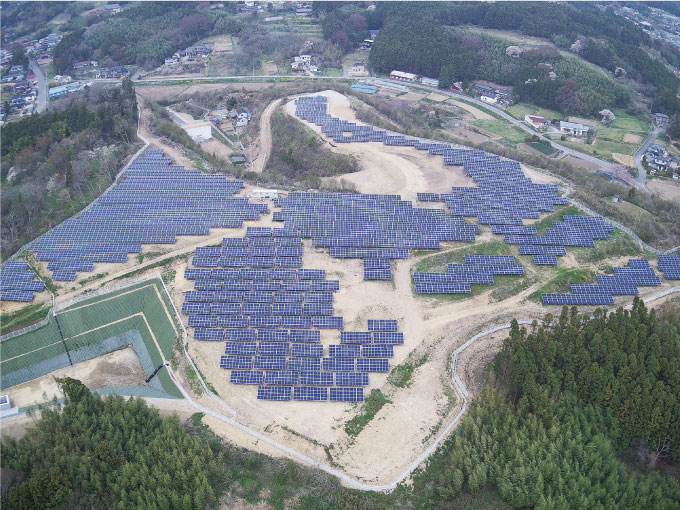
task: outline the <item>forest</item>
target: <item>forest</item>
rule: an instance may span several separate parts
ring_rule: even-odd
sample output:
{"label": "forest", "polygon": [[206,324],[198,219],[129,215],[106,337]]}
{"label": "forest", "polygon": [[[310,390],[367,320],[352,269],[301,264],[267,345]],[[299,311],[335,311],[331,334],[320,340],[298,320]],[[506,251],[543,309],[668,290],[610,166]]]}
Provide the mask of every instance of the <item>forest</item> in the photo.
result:
{"label": "forest", "polygon": [[1,172],[3,184],[1,211],[2,240],[1,253],[3,259],[11,255],[21,246],[80,210],[108,187],[122,167],[122,162],[138,144],[136,136],[137,110],[134,88],[127,79],[121,87],[107,88],[96,87],[71,98],[62,100],[47,113],[22,119],[3,126]]}
{"label": "forest", "polygon": [[2,445],[2,466],[9,475],[2,483],[3,502],[13,508],[216,508],[218,504],[311,510],[464,509],[572,509],[671,510],[680,508],[680,484],[673,475],[678,459],[677,437],[680,420],[680,303],[677,299],[649,311],[638,298],[630,311],[581,313],[565,306],[559,316],[546,315],[543,321],[521,329],[515,320],[502,348],[488,367],[488,384],[480,396],[474,398],[460,426],[413,475],[411,483],[400,485],[388,495],[344,488],[333,477],[288,460],[272,458],[227,444],[201,423],[200,412],[183,425],[173,418],[161,418],[141,400],[91,394],[80,382],[70,379],[59,380],[67,396],[64,404],[42,409],[33,431],[18,441],[5,439]]}
{"label": "forest", "polygon": [[[569,114],[592,115],[599,108],[623,107],[630,102],[629,88],[641,91],[651,101],[660,96],[673,97],[678,90],[678,79],[667,69],[665,64],[677,66],[680,61],[680,50],[653,40],[641,30],[609,9],[601,10],[591,4],[551,4],[527,2],[487,3],[483,2],[457,3],[401,3],[380,3],[377,10],[382,28],[372,47],[369,62],[375,71],[388,73],[394,68],[441,79],[439,85],[445,87],[454,81],[481,79],[514,86],[519,99]],[[462,25],[473,25],[486,28],[517,31],[530,36],[549,38],[559,49],[575,52],[585,60],[609,70],[618,77],[619,83],[583,66],[581,71],[564,64],[567,59],[554,50],[528,50],[517,59],[495,51],[490,51],[488,38],[447,30]],[[680,105],[676,100],[657,105],[670,115],[680,112]],[[558,77],[553,80],[548,76],[552,69]],[[660,55],[652,59],[653,53]]]}
{"label": "forest", "polygon": [[244,25],[229,12],[208,10],[193,2],[139,2],[112,16],[94,12],[72,18],[68,25],[61,29],[69,34],[54,48],[54,66],[57,73],[66,73],[71,69],[73,62],[85,60],[97,60],[100,66],[135,64],[147,70],[159,65],[176,51],[192,45],[197,41],[214,33],[237,35]]}

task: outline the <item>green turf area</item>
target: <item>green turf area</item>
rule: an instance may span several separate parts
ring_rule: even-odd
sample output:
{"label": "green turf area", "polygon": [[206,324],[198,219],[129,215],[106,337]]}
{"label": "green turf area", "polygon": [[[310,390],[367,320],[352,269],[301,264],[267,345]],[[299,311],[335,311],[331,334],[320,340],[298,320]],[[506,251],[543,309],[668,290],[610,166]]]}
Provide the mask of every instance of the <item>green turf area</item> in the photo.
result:
{"label": "green turf area", "polygon": [[569,248],[568,251],[574,253],[576,260],[581,263],[591,263],[600,261],[612,257],[628,256],[633,257],[637,257],[643,255],[643,250],[630,236],[618,229],[611,234],[609,240],[595,240],[595,248],[585,247],[579,247]]}
{"label": "green turf area", "polygon": [[539,234],[544,234],[546,229],[552,227],[554,221],[562,221],[565,215],[580,215],[579,209],[574,206],[557,206],[556,211],[538,221],[533,224],[536,228]]}
{"label": "green turf area", "polygon": [[552,120],[557,119],[562,120],[566,117],[561,113],[557,111],[538,107],[539,106],[522,103],[518,103],[507,108],[505,111],[516,119],[523,120],[525,115],[541,116],[548,120]]}
{"label": "green turf area", "polygon": [[617,109],[611,109],[616,118],[609,127],[621,129],[628,131],[634,131],[647,132],[649,128],[648,124],[637,118],[627,113],[623,110]]}
{"label": "green turf area", "polygon": [[629,131],[619,129],[611,128],[601,128],[598,132],[598,138],[604,139],[615,142],[623,143],[623,136]]}
{"label": "green turf area", "polygon": [[502,137],[507,141],[514,144],[523,142],[526,136],[524,133],[505,120],[495,119],[491,120],[477,120],[472,124]]}
{"label": "green turf area", "polygon": [[558,151],[555,148],[551,147],[539,142],[527,142],[529,143],[525,144],[539,151],[544,154],[549,156],[554,154]]}
{"label": "green turf area", "polygon": [[[138,330],[144,341],[147,350],[154,366],[160,365],[163,359],[154,340],[154,336],[166,360],[170,358],[178,334],[173,327],[173,320],[169,319],[164,307],[172,314],[172,307],[159,280],[150,280],[110,293],[88,299],[70,306],[60,311],[56,315],[69,351],[97,344],[109,338],[131,330]],[[44,327],[9,339],[0,344],[1,370],[6,373],[25,368],[65,353],[56,321],[52,318]],[[181,395],[166,372],[161,370],[158,375],[164,389],[169,394],[180,397]]]}
{"label": "green turf area", "polygon": [[[541,294],[546,293],[570,293],[570,284],[591,283],[597,282],[595,273],[588,269],[582,269],[576,268],[572,269],[564,268],[557,268],[557,275],[536,291],[529,295],[530,300],[538,302],[542,302]],[[555,271],[555,268],[550,268],[549,271]]]}

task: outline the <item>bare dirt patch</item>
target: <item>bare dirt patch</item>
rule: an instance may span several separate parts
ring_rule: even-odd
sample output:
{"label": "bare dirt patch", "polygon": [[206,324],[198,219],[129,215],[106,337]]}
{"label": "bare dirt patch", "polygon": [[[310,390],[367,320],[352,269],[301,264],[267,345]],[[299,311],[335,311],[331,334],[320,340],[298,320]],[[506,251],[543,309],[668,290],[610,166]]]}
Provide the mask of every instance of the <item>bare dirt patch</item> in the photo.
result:
{"label": "bare dirt patch", "polygon": [[646,182],[646,187],[651,191],[665,199],[673,202],[680,203],[680,182],[676,180],[663,179],[651,179]]}
{"label": "bare dirt patch", "polygon": [[447,100],[448,96],[440,94],[434,93],[432,93],[425,97],[432,101],[439,102],[443,102]]}
{"label": "bare dirt patch", "polygon": [[448,130],[451,134],[455,136],[464,140],[468,141],[473,144],[478,144],[483,143],[489,141],[489,137],[477,132],[472,131],[465,127],[457,127]]}
{"label": "bare dirt patch", "polygon": [[106,387],[125,386],[140,386],[145,385],[145,374],[137,355],[130,346],[77,364],[73,366],[61,369],[44,376],[10,388],[7,390],[14,407],[25,407],[48,401],[54,397],[63,398],[63,394],[58,387],[55,378],[68,377],[79,379],[92,390]]}
{"label": "bare dirt patch", "polygon": [[623,142],[625,143],[638,144],[642,143],[642,137],[639,135],[631,133],[625,133],[623,137]]}
{"label": "bare dirt patch", "polygon": [[447,102],[459,107],[467,111],[473,115],[477,120],[493,120],[494,118],[489,114],[475,107],[464,102],[449,98]]}
{"label": "bare dirt patch", "polygon": [[635,167],[635,161],[633,157],[634,156],[624,154],[616,153],[612,153],[612,158],[617,162],[630,167]]}

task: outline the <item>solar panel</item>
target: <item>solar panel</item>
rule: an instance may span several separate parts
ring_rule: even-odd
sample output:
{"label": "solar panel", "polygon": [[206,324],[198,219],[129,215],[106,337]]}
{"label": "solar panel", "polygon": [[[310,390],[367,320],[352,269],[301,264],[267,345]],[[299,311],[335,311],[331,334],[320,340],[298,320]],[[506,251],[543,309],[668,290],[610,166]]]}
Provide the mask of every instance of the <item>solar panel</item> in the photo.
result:
{"label": "solar panel", "polygon": [[341,344],[367,344],[372,342],[372,336],[371,332],[363,332],[341,331]]}
{"label": "solar panel", "polygon": [[318,343],[321,341],[320,332],[319,330],[296,330],[294,329],[290,331],[290,341],[300,343]]}
{"label": "solar panel", "polygon": [[323,358],[322,361],[323,371],[355,371],[355,358]]}
{"label": "solar panel", "polygon": [[293,399],[301,401],[328,401],[328,388],[322,387],[310,387],[298,386],[293,388]]}
{"label": "solar panel", "polygon": [[285,330],[273,329],[275,330],[267,329],[262,329],[257,331],[257,337],[258,341],[263,342],[288,342],[289,336],[289,331]]}
{"label": "solar panel", "polygon": [[370,358],[390,358],[394,356],[394,351],[393,345],[361,345],[361,357]]}
{"label": "solar panel", "polygon": [[253,369],[272,370],[286,370],[286,357],[266,356],[257,355],[253,359]]}
{"label": "solar panel", "polygon": [[387,359],[365,358],[359,358],[357,362],[356,370],[359,372],[389,372],[389,362]]}
{"label": "solar panel", "polygon": [[369,377],[367,373],[363,372],[337,372],[335,376],[335,381],[337,386],[368,386],[369,382]]}
{"label": "solar panel", "polygon": [[291,400],[292,388],[284,386],[258,386],[257,399],[263,400],[286,401]]}
{"label": "solar panel", "polygon": [[343,317],[316,316],[318,317],[312,317],[312,323],[315,328],[326,329],[342,329],[343,325]]}
{"label": "solar panel", "polygon": [[344,344],[340,345],[329,345],[329,356],[333,358],[335,357],[348,358],[355,358],[360,356],[360,345]]}
{"label": "solar panel", "polygon": [[264,379],[264,371],[237,370],[232,370],[230,377],[230,382],[234,384],[262,384]]}
{"label": "solar panel", "polygon": [[268,385],[282,386],[291,385],[297,385],[299,377],[297,372],[285,371],[281,371],[276,370],[265,372],[265,383]]}
{"label": "solar panel", "polygon": [[215,328],[196,327],[194,330],[194,339],[197,340],[216,341],[220,341],[224,339],[224,330]]}
{"label": "solar panel", "polygon": [[404,336],[403,332],[393,332],[373,331],[373,343],[380,345],[404,345]]}
{"label": "solar panel", "polygon": [[286,343],[276,342],[272,343],[264,342],[260,342],[258,349],[258,354],[261,356],[288,356],[290,353],[290,344]]}
{"label": "solar panel", "polygon": [[304,386],[333,386],[333,372],[308,371],[300,372],[300,384]]}
{"label": "solar panel", "polygon": [[361,402],[364,400],[363,393],[363,388],[339,387],[330,388],[330,401],[341,402]]}
{"label": "solar panel", "polygon": [[225,354],[237,355],[246,356],[255,356],[257,349],[257,344],[253,342],[233,342],[229,341],[231,342],[226,342]]}
{"label": "solar panel", "polygon": [[322,357],[324,348],[323,349],[323,345],[313,344],[292,344],[291,356],[298,357]]}
{"label": "solar panel", "polygon": [[288,359],[288,370],[295,371],[317,371],[317,372],[321,370],[321,358],[306,357],[296,358],[292,357]]}
{"label": "solar panel", "polygon": [[368,319],[368,331],[387,331],[391,332],[393,331],[397,331],[397,320],[391,319]]}
{"label": "solar panel", "polygon": [[225,329],[225,339],[235,341],[243,341],[252,342],[256,341],[256,330],[252,329]]}
{"label": "solar panel", "polygon": [[614,301],[611,294],[542,294],[543,304],[550,305],[613,305]]}
{"label": "solar panel", "polygon": [[221,356],[220,361],[220,368],[229,369],[233,369],[250,370],[252,367],[252,358],[243,356]]}

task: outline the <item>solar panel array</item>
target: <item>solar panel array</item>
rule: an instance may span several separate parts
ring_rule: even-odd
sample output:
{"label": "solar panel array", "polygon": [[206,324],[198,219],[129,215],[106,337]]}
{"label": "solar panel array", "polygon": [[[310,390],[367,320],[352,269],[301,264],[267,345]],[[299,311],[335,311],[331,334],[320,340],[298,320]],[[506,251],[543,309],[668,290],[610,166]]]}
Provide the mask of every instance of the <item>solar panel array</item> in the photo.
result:
{"label": "solar panel array", "polygon": [[126,171],[122,182],[97,199],[91,208],[64,222],[31,244],[31,249],[37,252],[37,260],[49,261],[48,269],[58,271],[52,279],[59,280],[75,280],[74,272],[93,270],[93,264],[99,262],[127,262],[128,254],[140,252],[143,244],[173,244],[179,235],[208,235],[211,228],[240,228],[245,220],[256,220],[269,209],[266,204],[249,203],[248,199],[232,196],[242,188],[242,181],[229,179],[223,174],[205,174],[200,171],[171,165],[171,159],[164,156],[162,150],[148,149],[144,155],[135,159]]}
{"label": "solar panel array", "polygon": [[34,279],[35,275],[33,271],[29,269],[27,262],[21,261],[8,261],[0,271],[0,301],[33,302],[35,292],[42,292],[45,288],[44,282],[39,280]]}
{"label": "solar panel array", "polygon": [[659,270],[663,272],[664,278],[668,280],[680,280],[680,255],[659,255],[659,261],[658,266]]}
{"label": "solar panel array", "polygon": [[448,264],[448,269],[446,273],[423,272],[414,273],[415,292],[425,294],[467,294],[471,292],[471,284],[494,284],[494,275],[524,275],[524,267],[517,264],[513,256],[477,254],[465,255],[465,264]]}
{"label": "solar panel array", "polygon": [[[379,262],[365,261],[365,279],[385,280],[391,278],[389,259],[408,257],[407,249],[439,249],[439,241],[474,241],[479,230],[478,226],[466,223],[463,218],[449,216],[441,209],[423,208],[414,208],[411,202],[402,200],[399,195],[376,195],[301,193],[290,193],[287,198],[275,201],[283,209],[274,213],[274,220],[284,221],[287,228],[300,229],[302,237],[312,237],[314,246],[331,247],[331,256],[371,259],[386,259]],[[381,141],[388,145],[404,145],[435,153],[451,146],[389,133],[370,126],[362,126],[330,116],[327,112],[326,97],[301,97],[296,100],[296,114],[299,118],[318,124],[326,135],[341,143],[354,142]],[[432,200],[439,199],[439,194],[429,194],[427,198]]]}
{"label": "solar panel array", "polygon": [[343,317],[333,315],[333,297],[339,286],[338,280],[326,280],[325,270],[301,268],[264,268],[260,265],[239,267],[224,267],[220,264],[206,263],[206,258],[220,260],[237,249],[247,263],[258,256],[277,257],[283,248],[299,248],[296,256],[302,257],[302,242],[291,230],[252,228],[245,238],[225,238],[220,246],[197,248],[193,258],[193,266],[185,269],[185,279],[194,280],[194,289],[186,292],[182,312],[186,314],[195,340],[225,342],[225,351],[218,364],[222,368],[231,370],[230,381],[235,384],[258,385],[257,398],[266,400],[337,401],[363,401],[363,388],[369,384],[368,372],[389,372],[389,360],[394,354],[394,345],[404,344],[403,333],[397,331],[397,321],[388,319],[370,319],[368,332],[341,332],[340,344],[330,345],[325,358],[320,329],[343,329]]}
{"label": "solar panel array", "polygon": [[[535,183],[524,175],[519,162],[503,159],[480,150],[456,148],[449,144],[433,142],[409,137],[346,121],[333,117],[327,111],[327,100],[324,96],[308,97],[296,99],[296,115],[321,127],[322,132],[338,143],[378,141],[390,145],[411,146],[420,150],[427,150],[430,154],[443,156],[446,165],[462,165],[466,173],[476,183],[478,187],[453,187],[450,194],[418,193],[418,199],[422,201],[443,201],[451,211],[451,215],[464,223],[459,238],[445,240],[470,240],[469,231],[470,225],[464,222],[463,217],[476,217],[479,224],[491,224],[493,233],[504,234],[507,243],[526,245],[576,246],[594,246],[594,239],[606,239],[614,229],[598,217],[576,216],[565,216],[564,222],[555,222],[545,235],[539,236],[535,226],[523,224],[523,218],[538,219],[541,212],[553,212],[555,205],[567,205],[569,200],[557,195],[558,189],[556,185]],[[556,265],[556,257],[565,253],[534,253],[534,263]],[[386,279],[386,273],[367,271],[372,268],[366,268],[365,277],[373,279]],[[341,238],[340,243],[328,246],[370,246],[367,244],[347,244],[347,240]],[[282,212],[274,217],[289,222],[289,217]],[[342,233],[330,231],[329,236],[344,237]],[[438,248],[430,245],[417,248]]]}
{"label": "solar panel array", "polygon": [[628,267],[614,267],[614,275],[597,275],[598,284],[571,284],[571,294],[542,294],[543,304],[562,305],[614,305],[613,295],[638,295],[638,286],[657,286],[661,284],[660,280],[649,264],[648,259],[630,259]]}

